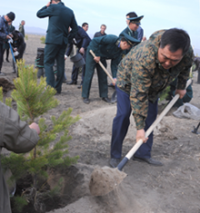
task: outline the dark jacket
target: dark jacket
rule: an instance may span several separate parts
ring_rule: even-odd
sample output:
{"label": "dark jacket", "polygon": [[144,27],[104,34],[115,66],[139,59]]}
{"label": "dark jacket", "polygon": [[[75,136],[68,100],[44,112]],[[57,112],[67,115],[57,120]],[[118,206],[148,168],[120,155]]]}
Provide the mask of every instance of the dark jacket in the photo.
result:
{"label": "dark jacket", "polygon": [[[9,49],[10,47],[8,42],[6,40],[3,45],[3,49]],[[7,33],[12,33],[15,29],[15,28],[12,24],[8,26],[10,27],[8,28],[9,32]]]}
{"label": "dark jacket", "polygon": [[97,32],[94,34],[94,37],[99,37],[107,35],[106,33],[102,34],[101,35],[101,31]]}
{"label": "dark jacket", "polygon": [[18,31],[13,31],[16,32],[18,36],[18,40],[14,40],[16,38],[14,37],[13,37],[13,41],[12,46],[13,48],[17,48],[18,50],[17,51],[21,54],[23,55],[24,50],[25,46],[24,38],[22,34]]}
{"label": "dark jacket", "polygon": [[114,79],[116,77],[117,69],[117,67],[122,57],[122,52],[123,52],[119,46],[120,41],[119,37],[118,37],[114,35],[107,35],[100,37],[96,37],[91,41],[89,46],[89,50],[93,50],[96,56],[100,56],[103,59],[111,59],[111,68],[113,75]]}
{"label": "dark jacket", "polygon": [[[57,4],[52,4],[48,7],[45,6],[38,11],[37,14],[38,17],[41,18],[49,17],[49,23],[47,31],[46,41],[45,43],[62,45],[63,43],[66,44],[72,41],[72,40],[75,36],[78,30],[77,24],[75,18],[73,11],[67,7],[61,2]],[[72,29],[69,34],[69,27],[73,28]]]}
{"label": "dark jacket", "polygon": [[79,49],[83,47],[85,50],[85,52],[91,40],[87,33],[86,32],[82,27],[78,26],[78,31],[75,37],[76,43],[72,42],[69,43],[66,53],[67,56],[69,56],[72,50],[73,44],[74,43],[77,47]]}
{"label": "dark jacket", "polygon": [[6,37],[9,33],[8,26],[8,24],[3,15],[1,18],[0,16],[0,44],[2,44],[6,41]]}

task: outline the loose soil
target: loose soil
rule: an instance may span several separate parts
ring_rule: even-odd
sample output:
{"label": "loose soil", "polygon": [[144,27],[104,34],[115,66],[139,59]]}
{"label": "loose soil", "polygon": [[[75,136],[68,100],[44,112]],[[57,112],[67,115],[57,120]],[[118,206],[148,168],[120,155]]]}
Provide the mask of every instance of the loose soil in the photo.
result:
{"label": "loose soil", "polygon": [[[81,90],[77,88],[77,85],[68,85],[63,83],[62,91],[61,95],[55,97],[61,102],[58,107],[51,110],[43,116],[49,122],[52,115],[58,117],[62,112],[70,107],[73,108],[72,116],[79,114],[81,118],[77,123],[70,127],[70,134],[73,138],[68,142],[70,156],[75,156],[79,154],[80,158],[77,164],[53,176],[49,184],[53,187],[60,177],[64,177],[64,182],[61,199],[49,201],[49,205],[58,208],[51,211],[47,209],[50,213],[156,213],[200,213],[200,135],[191,133],[193,127],[197,125],[199,121],[186,119],[178,119],[172,115],[174,108],[163,119],[154,132],[154,143],[152,153],[153,157],[163,162],[164,166],[160,167],[156,167],[140,162],[130,160],[123,170],[127,175],[117,189],[104,196],[95,197],[90,194],[89,187],[90,176],[96,166],[108,166],[112,125],[112,121],[116,113],[116,104],[107,104],[99,98],[98,85],[98,80],[95,73],[93,80],[90,95],[91,101],[89,105],[84,104],[81,97]],[[24,58],[27,64],[34,64],[37,53],[37,48],[45,46],[39,42],[41,36],[35,35],[28,35],[27,46]],[[131,124],[123,145],[123,155],[124,157],[134,144],[136,131],[134,120],[131,116]],[[190,103],[200,108],[200,94],[199,90],[200,86],[197,82],[197,76],[194,72],[193,83],[194,97]],[[12,72],[12,64],[4,61],[2,72],[6,73],[6,78],[12,79],[16,76]],[[65,70],[68,80],[71,80],[72,63],[67,58],[65,66]],[[109,87],[109,98],[115,90]],[[10,96],[9,90],[4,96]],[[160,103],[159,107],[160,109],[164,106]],[[80,75],[77,83],[81,82]],[[9,59],[11,62],[11,54]]]}

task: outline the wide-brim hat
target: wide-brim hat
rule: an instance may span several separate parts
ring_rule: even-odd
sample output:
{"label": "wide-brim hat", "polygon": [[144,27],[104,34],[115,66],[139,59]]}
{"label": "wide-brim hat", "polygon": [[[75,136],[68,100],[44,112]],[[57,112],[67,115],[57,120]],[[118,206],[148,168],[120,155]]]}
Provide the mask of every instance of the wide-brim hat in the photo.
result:
{"label": "wide-brim hat", "polygon": [[132,46],[136,43],[140,43],[140,40],[136,39],[133,37],[124,32],[120,34],[119,37],[120,39],[123,38],[128,42],[128,44]]}
{"label": "wide-brim hat", "polygon": [[145,16],[141,15],[143,16],[131,17],[126,19],[131,21],[130,22],[134,23],[138,25],[140,25],[140,23],[141,19]]}

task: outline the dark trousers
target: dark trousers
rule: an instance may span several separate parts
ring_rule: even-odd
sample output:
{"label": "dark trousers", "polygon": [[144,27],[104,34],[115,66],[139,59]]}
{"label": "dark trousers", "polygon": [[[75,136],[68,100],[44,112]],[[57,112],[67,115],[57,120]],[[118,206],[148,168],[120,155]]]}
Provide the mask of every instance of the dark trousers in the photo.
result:
{"label": "dark trousers", "polygon": [[3,62],[3,44],[0,43],[0,73],[1,71],[1,70]]}
{"label": "dark trousers", "polygon": [[9,57],[9,48],[7,49],[3,49],[3,56],[6,51],[6,59],[10,58]]}
{"label": "dark trousers", "polygon": [[[47,85],[49,85],[57,90],[58,93],[61,93],[61,88],[64,75],[64,55],[66,47],[66,44],[59,45],[55,44],[46,44],[44,52],[44,63],[45,73]],[[57,67],[57,78],[55,79],[53,68],[53,66],[56,59]]]}
{"label": "dark trousers", "polygon": [[[95,68],[96,66],[97,70],[98,79],[99,89],[99,96],[103,98],[104,97],[108,97],[108,92],[107,77],[106,73],[103,70],[100,66],[100,65],[95,62],[92,55],[89,52],[89,50],[87,50],[86,61],[86,66],[85,75],[82,88],[82,97],[85,98],[89,98],[89,96],[92,80],[94,74]],[[105,67],[106,66],[105,61],[106,60],[101,60],[101,61]]]}
{"label": "dark trousers", "polygon": [[[111,144],[111,158],[121,158],[123,141],[127,133],[130,122],[129,118],[130,118],[131,113],[131,109],[130,98],[128,94],[116,87],[117,95],[117,114],[113,121],[112,135]],[[145,144],[144,142],[135,154],[135,156],[145,158],[150,158],[151,156],[151,150],[153,143],[153,133],[152,133],[147,137],[149,138]],[[155,120],[157,115],[157,101],[153,103],[149,101],[148,112],[148,114],[145,123],[145,131],[148,129]]]}
{"label": "dark trousers", "polygon": [[[73,82],[77,82],[79,71],[80,68],[82,69],[82,83],[84,78],[85,72],[85,67],[87,66],[83,65],[82,67],[79,67],[77,68],[74,64],[73,67],[72,72],[71,79]],[[86,62],[86,51],[85,54],[84,53],[83,57]],[[78,54],[79,50],[79,48],[77,52]]]}

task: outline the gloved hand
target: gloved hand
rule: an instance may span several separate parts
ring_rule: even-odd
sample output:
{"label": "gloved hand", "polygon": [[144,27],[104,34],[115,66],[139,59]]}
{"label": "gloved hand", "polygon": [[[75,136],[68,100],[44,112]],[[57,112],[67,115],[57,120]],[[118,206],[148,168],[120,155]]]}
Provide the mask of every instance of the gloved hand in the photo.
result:
{"label": "gloved hand", "polygon": [[18,56],[19,54],[18,50],[17,52],[16,50],[14,53],[14,56]]}
{"label": "gloved hand", "polygon": [[8,43],[13,43],[13,39],[10,37],[8,41]]}

